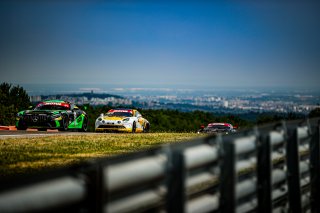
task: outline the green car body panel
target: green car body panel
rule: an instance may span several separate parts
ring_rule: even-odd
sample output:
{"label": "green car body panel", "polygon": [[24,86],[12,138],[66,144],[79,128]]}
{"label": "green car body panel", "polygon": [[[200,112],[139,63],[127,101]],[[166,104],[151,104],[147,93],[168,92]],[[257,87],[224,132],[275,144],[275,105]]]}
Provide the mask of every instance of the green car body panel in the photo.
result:
{"label": "green car body panel", "polygon": [[74,121],[69,124],[68,129],[78,129],[82,128],[83,123],[85,120],[85,115],[81,114],[83,115],[81,115]]}
{"label": "green car body panel", "polygon": [[38,128],[39,130],[52,129],[57,129],[65,131],[68,130],[74,130],[87,131],[88,123],[88,118],[85,112],[72,103],[61,100],[50,100],[41,102],[32,110],[26,110],[18,112],[16,118],[16,126],[18,130],[24,130],[28,128]]}

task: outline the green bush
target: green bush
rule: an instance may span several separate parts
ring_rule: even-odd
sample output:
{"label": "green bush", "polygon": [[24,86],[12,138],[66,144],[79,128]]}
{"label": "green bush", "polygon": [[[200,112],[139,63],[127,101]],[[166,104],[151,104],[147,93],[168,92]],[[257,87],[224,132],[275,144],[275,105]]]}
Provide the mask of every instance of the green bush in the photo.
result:
{"label": "green bush", "polygon": [[27,93],[23,88],[18,85],[16,86],[12,86],[12,84],[6,83],[5,82],[0,84],[0,125],[14,125],[15,121],[15,116],[17,112],[28,108],[31,104],[30,99]]}

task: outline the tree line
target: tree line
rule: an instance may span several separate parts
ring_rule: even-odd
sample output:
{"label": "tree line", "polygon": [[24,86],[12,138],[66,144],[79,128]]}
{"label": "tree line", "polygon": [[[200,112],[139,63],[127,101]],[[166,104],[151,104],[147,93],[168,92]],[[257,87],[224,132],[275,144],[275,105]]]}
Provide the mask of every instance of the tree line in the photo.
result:
{"label": "tree line", "polygon": [[[200,110],[189,112],[182,112],[178,110],[170,110],[162,109],[158,110],[146,109],[138,109],[143,116],[151,123],[151,132],[191,132],[196,131],[203,125],[214,122],[223,122],[230,123],[235,126],[241,128],[246,128],[267,123],[275,122],[281,120],[290,120],[303,118],[306,115],[291,113],[263,113],[265,114],[258,113],[236,114],[238,115],[228,114],[217,114],[210,112],[198,111]],[[0,86],[0,125],[15,125],[15,117],[16,113],[22,110],[28,109],[31,104],[30,99],[26,91],[20,86],[14,86],[8,83],[2,83]],[[105,113],[112,108],[106,105],[100,106],[92,106],[87,104],[79,107],[87,113],[89,120],[89,131],[94,131],[94,126],[96,118],[102,113]],[[320,117],[320,108],[317,108],[309,113],[308,117]],[[123,108],[120,105],[119,108]]]}

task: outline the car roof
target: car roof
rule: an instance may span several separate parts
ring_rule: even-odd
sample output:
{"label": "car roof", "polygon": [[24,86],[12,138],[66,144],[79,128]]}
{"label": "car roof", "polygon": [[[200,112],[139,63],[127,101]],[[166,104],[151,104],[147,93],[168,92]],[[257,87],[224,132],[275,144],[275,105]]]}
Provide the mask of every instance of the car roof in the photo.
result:
{"label": "car roof", "polygon": [[111,109],[107,112],[131,112],[131,113],[135,110],[131,109],[121,108],[117,108],[115,109]]}

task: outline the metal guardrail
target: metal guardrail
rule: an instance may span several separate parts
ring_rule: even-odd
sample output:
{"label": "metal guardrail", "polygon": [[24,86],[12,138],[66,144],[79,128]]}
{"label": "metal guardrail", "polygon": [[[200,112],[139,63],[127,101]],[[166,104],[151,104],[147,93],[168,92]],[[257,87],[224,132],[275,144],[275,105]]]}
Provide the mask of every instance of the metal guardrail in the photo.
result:
{"label": "metal guardrail", "polygon": [[0,181],[0,212],[82,212],[106,212],[111,213],[140,212],[270,212],[320,212],[320,151],[319,144],[320,118],[309,120],[277,123],[242,131],[229,135],[210,136],[179,144],[168,144],[145,151],[99,160],[95,160],[70,168],[56,170],[49,173]]}

